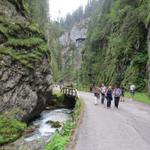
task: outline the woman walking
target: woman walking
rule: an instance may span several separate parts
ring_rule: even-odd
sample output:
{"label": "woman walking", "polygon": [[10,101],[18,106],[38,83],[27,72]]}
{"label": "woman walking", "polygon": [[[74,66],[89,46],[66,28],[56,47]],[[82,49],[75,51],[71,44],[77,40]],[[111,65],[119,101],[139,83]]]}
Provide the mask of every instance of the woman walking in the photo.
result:
{"label": "woman walking", "polygon": [[113,95],[114,93],[114,99],[115,107],[118,108],[119,104],[120,97],[122,93],[122,92],[119,86],[117,86],[114,90]]}
{"label": "woman walking", "polygon": [[98,103],[99,98],[100,100],[100,89],[98,87],[94,87],[94,94],[95,98],[94,103],[96,106]]}
{"label": "woman walking", "polygon": [[106,91],[107,104],[107,108],[110,108],[111,107],[112,95],[112,90],[111,86],[109,86],[107,92]]}

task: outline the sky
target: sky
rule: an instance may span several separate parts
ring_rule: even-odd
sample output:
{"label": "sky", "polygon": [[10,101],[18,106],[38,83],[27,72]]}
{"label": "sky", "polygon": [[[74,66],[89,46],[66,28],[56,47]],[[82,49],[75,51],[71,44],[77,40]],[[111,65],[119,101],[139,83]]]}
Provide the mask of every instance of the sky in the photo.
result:
{"label": "sky", "polygon": [[70,13],[77,9],[79,6],[85,6],[88,0],[49,0],[50,16],[51,19],[53,20],[57,20],[58,17],[65,17],[67,13]]}

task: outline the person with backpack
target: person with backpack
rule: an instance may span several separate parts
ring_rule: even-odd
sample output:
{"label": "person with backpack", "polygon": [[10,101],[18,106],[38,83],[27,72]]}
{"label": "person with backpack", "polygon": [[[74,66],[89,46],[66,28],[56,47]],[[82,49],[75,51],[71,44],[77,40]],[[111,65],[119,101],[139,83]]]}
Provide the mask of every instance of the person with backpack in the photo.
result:
{"label": "person with backpack", "polygon": [[114,89],[113,93],[114,95],[114,99],[115,107],[118,108],[121,94],[122,94],[121,88],[118,86]]}
{"label": "person with backpack", "polygon": [[111,106],[111,101],[113,100],[112,95],[112,89],[110,85],[109,88],[107,90],[106,94],[107,104],[107,108],[110,108]]}
{"label": "person with backpack", "polygon": [[101,104],[104,104],[105,96],[107,88],[106,87],[103,83],[101,87],[100,86],[101,96]]}
{"label": "person with backpack", "polygon": [[100,98],[100,88],[98,87],[94,87],[94,95],[95,97],[94,104],[97,105]]}

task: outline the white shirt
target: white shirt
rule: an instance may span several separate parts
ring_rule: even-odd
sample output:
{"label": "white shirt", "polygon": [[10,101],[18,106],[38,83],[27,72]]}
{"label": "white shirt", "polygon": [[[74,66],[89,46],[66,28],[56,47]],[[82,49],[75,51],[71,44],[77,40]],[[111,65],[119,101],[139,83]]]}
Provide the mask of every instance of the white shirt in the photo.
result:
{"label": "white shirt", "polygon": [[101,86],[101,91],[104,95],[106,91],[106,87],[104,86],[102,88]]}
{"label": "white shirt", "polygon": [[131,91],[135,90],[135,85],[131,85],[130,88]]}

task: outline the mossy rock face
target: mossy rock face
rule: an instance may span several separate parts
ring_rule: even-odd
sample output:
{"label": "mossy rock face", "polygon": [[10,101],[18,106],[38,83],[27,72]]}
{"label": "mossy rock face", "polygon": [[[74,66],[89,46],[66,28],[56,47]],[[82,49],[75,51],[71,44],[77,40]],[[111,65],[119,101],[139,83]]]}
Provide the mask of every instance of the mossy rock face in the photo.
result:
{"label": "mossy rock face", "polygon": [[12,58],[13,59],[19,62],[24,66],[28,68],[30,68],[34,67],[35,63],[40,61],[43,56],[46,55],[47,55],[48,58],[50,58],[50,52],[47,46],[47,44],[43,34],[41,33],[36,25],[33,25],[28,22],[26,23],[7,23],[9,22],[2,20],[5,22],[2,22],[0,32],[0,54],[6,55],[10,55]]}
{"label": "mossy rock face", "polygon": [[26,0],[7,0],[14,5],[17,11],[18,11],[22,14],[20,15],[26,16],[27,16],[27,15],[29,12],[29,10]]}
{"label": "mossy rock face", "polygon": [[[52,73],[50,63],[50,51],[47,45],[47,41],[44,35],[40,30],[38,25],[34,22],[32,20],[28,14],[28,8],[26,0],[1,0],[0,3],[0,56],[0,113],[4,113],[9,115],[10,111],[17,119],[26,121],[27,122],[35,117],[39,115],[46,105],[47,100],[47,96],[49,93],[48,87],[52,84]],[[16,107],[23,111],[13,113],[13,108],[17,108]]]}
{"label": "mossy rock face", "polygon": [[13,108],[7,109],[7,111],[5,111],[2,115],[8,118],[15,119],[20,120],[18,121],[22,121],[23,116],[27,115],[25,111],[18,107]]}
{"label": "mossy rock face", "polygon": [[0,44],[1,44],[7,41],[7,37],[1,32],[0,33]]}
{"label": "mossy rock face", "polygon": [[[1,8],[0,6],[0,11],[1,13],[1,9],[5,11],[1,17],[0,18],[0,54],[5,55],[9,55],[13,58],[12,59],[18,62],[24,66],[31,69],[34,67],[37,62],[41,61],[42,60],[38,57],[43,58],[44,56],[48,57],[49,60],[50,58],[50,51],[48,48],[46,39],[44,35],[40,30],[38,25],[30,20],[31,19],[27,19],[28,13],[27,6],[27,2],[23,0],[5,0],[7,1],[3,2]],[[16,19],[12,17],[12,20],[9,19],[10,17],[13,13],[22,17],[25,20],[20,19]],[[16,10],[13,9],[11,13],[11,7],[15,7]],[[8,12],[8,8],[10,9],[9,14]]]}
{"label": "mossy rock face", "polygon": [[26,128],[26,124],[22,122],[18,121],[15,119],[4,116],[0,116],[0,145],[10,142],[14,141],[15,140],[19,137],[20,137],[22,133],[25,129]]}

